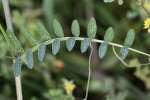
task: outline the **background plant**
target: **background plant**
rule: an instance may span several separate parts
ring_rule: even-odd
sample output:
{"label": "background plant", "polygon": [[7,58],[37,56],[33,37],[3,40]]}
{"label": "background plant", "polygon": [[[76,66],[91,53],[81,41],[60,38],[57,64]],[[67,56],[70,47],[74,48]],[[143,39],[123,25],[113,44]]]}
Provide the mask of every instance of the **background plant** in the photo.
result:
{"label": "background plant", "polygon": [[[57,82],[61,79],[59,78],[65,77],[68,79],[75,80],[75,81],[78,86],[85,86],[86,82],[87,70],[87,61],[86,61],[83,56],[83,59],[79,59],[80,53],[76,58],[75,54],[80,51],[77,48],[73,53],[69,53],[62,49],[59,49],[63,51],[61,52],[60,50],[58,57],[56,58],[49,54],[46,55],[46,59],[44,60],[44,64],[41,64],[36,61],[34,61],[36,65],[34,66],[39,66],[30,71],[26,69],[23,71],[24,79],[28,81],[27,83],[34,84],[34,80],[36,83],[41,81],[43,79],[45,80],[43,84],[43,85],[39,91],[45,90],[46,91],[49,89],[54,88],[53,84],[57,83],[58,84],[62,82]],[[129,17],[125,18],[119,18],[123,20],[121,20],[120,24],[118,24],[117,20],[113,19],[111,13],[106,13],[109,12],[115,12],[115,8],[114,7],[114,11],[109,10],[109,9],[106,4],[106,7],[100,5],[104,5],[103,2],[93,1],[98,5],[94,6],[97,8],[94,11],[96,10],[96,14],[100,14],[101,18],[102,19],[96,18],[98,25],[101,24],[105,26],[99,27],[98,28],[98,34],[100,31],[101,35],[97,34],[98,38],[104,35],[101,34],[106,32],[103,31],[108,27],[111,26],[115,29],[115,39],[114,41],[118,43],[122,43],[118,41],[123,41],[126,34],[122,35],[116,35],[119,33],[126,33],[131,27],[135,27],[136,33],[136,41],[134,45],[134,47],[139,49],[143,51],[147,47],[143,44],[148,44],[148,36],[143,37],[146,42],[142,43],[142,45],[140,45],[139,40],[142,40],[141,36],[138,40],[138,36],[137,33],[142,30],[143,21],[142,20],[138,22],[134,22],[134,19],[141,14],[142,16],[144,15],[140,13],[146,13],[144,12],[138,11],[133,6],[132,10],[127,13]],[[29,48],[36,44],[46,40],[44,37],[42,40],[40,33],[37,35],[39,31],[37,27],[39,20],[37,17],[42,15],[40,9],[37,9],[33,15],[37,15],[37,16],[33,16],[28,13],[29,10],[25,11],[25,15],[21,14],[17,11],[16,11],[12,14],[15,16],[17,15],[16,19],[21,19],[25,21],[20,23],[23,25],[16,25],[21,22],[15,22],[19,20],[14,21],[16,28],[20,34],[17,35],[21,41],[23,45],[24,48]],[[96,86],[96,85],[93,84],[97,84],[96,88],[93,87],[89,90],[95,94],[95,91],[101,91],[101,93],[108,93],[109,90],[107,91],[107,87],[113,85],[113,82],[117,83],[116,82],[115,77],[118,81],[121,80],[127,80],[122,77],[126,78],[126,74],[129,74],[127,73],[126,73],[122,75],[116,72],[121,72],[125,70],[123,70],[119,71],[120,67],[115,68],[116,71],[112,70],[114,68],[108,68],[110,65],[110,67],[114,65],[115,67],[115,62],[119,60],[115,60],[115,56],[108,56],[113,52],[108,52],[106,57],[104,59],[104,64],[100,66],[105,66],[104,68],[100,67],[94,67],[92,73],[97,73],[99,77],[100,75],[104,76],[99,79],[103,82],[100,82],[98,77],[94,75],[92,79],[91,86]],[[79,17],[76,17],[72,18],[73,16],[71,18],[67,17],[64,17],[67,19],[65,20],[60,20],[64,23],[63,25],[65,28],[64,33],[70,33],[70,28],[71,22],[74,18],[78,18]],[[136,98],[135,95],[138,90],[134,90],[133,87],[137,85],[133,85],[132,81],[127,81],[131,85],[127,85],[127,83],[123,81],[127,86],[128,87],[132,88],[133,94],[134,92],[136,93],[132,95],[130,94],[132,98]],[[89,21],[81,20],[84,18],[82,17],[79,18],[80,24],[81,28],[81,33],[85,33],[84,28],[86,24],[84,23]],[[104,88],[105,81],[103,80],[109,80],[105,82],[107,83],[111,83],[103,89],[98,89],[97,87],[102,87],[100,86],[102,83]],[[22,8],[22,12],[24,12],[24,7],[20,7],[20,4],[15,3],[13,1],[12,6],[15,4],[15,7]],[[61,16],[68,16],[66,12],[62,13],[62,12],[67,10],[63,9],[61,13],[57,7],[59,13],[59,14],[63,13],[62,14]],[[78,58],[81,62],[79,64],[77,60],[69,61],[65,57],[73,59]],[[67,64],[68,66],[72,63],[73,64],[78,64],[75,67],[71,66],[66,68]],[[109,77],[109,71],[114,74],[114,78]],[[29,4],[29,2],[24,5],[31,7],[29,6],[33,5],[31,0]],[[120,90],[119,86],[119,82],[115,89],[111,89],[114,90]],[[47,98],[42,94],[45,92],[40,92],[41,96],[39,97],[43,98]],[[65,69],[62,70],[64,64],[62,60],[64,58],[65,65]],[[78,71],[79,67],[83,72],[84,70],[85,74]],[[39,76],[38,73],[43,76],[41,76],[36,79],[34,78],[35,76]],[[50,65],[50,64],[55,66],[57,67],[49,67],[46,65]],[[29,33],[33,35],[32,39],[28,39],[30,38]],[[2,47],[3,51],[7,52],[8,49],[4,49],[4,47]],[[26,81],[24,86],[37,86],[35,85],[26,85]],[[131,53],[130,55],[131,57],[135,57],[135,55]],[[97,66],[100,64],[95,64],[95,61],[93,65],[93,66]],[[123,91],[127,89],[127,91],[130,92],[128,88],[124,88]],[[112,64],[107,62],[111,62],[107,60],[112,60]],[[8,81],[10,77],[8,74],[4,76],[8,76]],[[32,81],[28,80],[32,77],[31,76],[33,77]],[[130,61],[130,56],[126,61]],[[83,0],[83,5],[87,5],[86,4]],[[134,61],[136,60],[131,61],[133,63],[138,63]],[[67,5],[65,1],[64,0],[64,5]],[[114,17],[119,17],[119,16],[121,13],[118,15]],[[53,31],[49,29],[49,25],[47,29],[51,31]],[[145,96],[146,95],[140,92],[140,94],[144,95]],[[121,37],[120,40],[116,37]],[[99,71],[102,72],[99,76],[99,72]],[[51,76],[54,81],[51,81]],[[35,87],[35,92],[38,91]],[[57,6],[57,2],[61,2],[57,0],[56,5]],[[126,27],[122,27],[119,25],[122,25]],[[133,1],[133,5],[135,5],[134,2],[136,1]],[[137,7],[140,9],[139,4]],[[2,63],[9,64],[8,62],[6,63],[4,62]],[[51,17],[54,16],[51,13]],[[85,34],[81,34],[81,36],[83,35],[87,35]],[[137,56],[141,57],[141,55],[137,55]],[[3,59],[7,57],[3,56]],[[121,63],[120,66],[124,66]],[[101,70],[97,71],[95,70],[99,69]],[[24,91],[28,91],[28,90],[24,89]],[[68,5],[73,1],[69,2]],[[55,76],[57,75],[56,79],[55,80]],[[25,27],[27,28],[22,28],[20,27]],[[6,69],[8,70],[6,71],[10,70],[12,69]],[[30,96],[28,96],[24,98],[30,97]],[[32,97],[34,98],[32,99],[36,98],[38,97]],[[145,34],[143,35],[147,35],[149,34]],[[29,95],[28,92],[27,93],[27,95]],[[79,95],[78,93],[75,95]],[[79,96],[80,98],[83,96]],[[22,18],[25,17],[26,15],[26,18]],[[52,74],[48,73],[51,72]],[[107,63],[105,63],[106,60]],[[127,5],[122,5],[125,6]],[[128,8],[126,11],[127,12]],[[110,17],[105,17],[108,16]],[[67,23],[69,24],[64,24]],[[144,48],[141,47],[143,46]],[[51,49],[47,50],[48,51]],[[41,72],[42,69],[42,74]],[[12,74],[11,77],[13,76]],[[107,77],[109,78],[104,78]],[[10,91],[12,90],[7,90]],[[82,95],[82,90],[81,93]]]}

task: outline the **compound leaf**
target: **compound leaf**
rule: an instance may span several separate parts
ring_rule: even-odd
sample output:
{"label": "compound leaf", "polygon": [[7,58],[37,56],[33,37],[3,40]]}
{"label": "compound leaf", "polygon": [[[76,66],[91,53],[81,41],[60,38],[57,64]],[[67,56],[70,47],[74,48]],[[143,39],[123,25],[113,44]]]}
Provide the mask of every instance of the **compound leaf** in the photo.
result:
{"label": "compound leaf", "polygon": [[44,59],[46,51],[46,44],[42,43],[40,43],[38,50],[38,60],[42,62]]}
{"label": "compound leaf", "polygon": [[72,34],[77,37],[80,35],[80,28],[79,24],[77,20],[74,20],[72,23],[71,28]]}
{"label": "compound leaf", "polygon": [[32,49],[27,49],[26,54],[27,67],[30,69],[34,68],[33,67],[34,61],[33,60],[33,56]]}
{"label": "compound leaf", "polygon": [[108,44],[105,42],[104,42],[100,44],[98,52],[99,52],[99,56],[101,59],[104,58],[105,54],[106,55],[108,47]]}
{"label": "compound leaf", "polygon": [[97,28],[96,21],[94,17],[92,17],[89,22],[87,28],[87,34],[89,38],[95,38],[96,32],[97,32]]}
{"label": "compound leaf", "polygon": [[66,40],[66,49],[67,47],[68,51],[71,51],[73,48],[75,44],[75,40],[76,42],[75,38],[70,38]]}
{"label": "compound leaf", "polygon": [[109,42],[113,41],[114,37],[114,31],[112,27],[109,27],[106,31],[105,33],[104,40],[108,42]]}
{"label": "compound leaf", "polygon": [[60,40],[59,39],[55,39],[52,43],[52,54],[55,55],[59,52],[60,48]]}
{"label": "compound leaf", "polygon": [[53,22],[53,26],[54,32],[56,35],[56,36],[60,37],[64,37],[64,33],[61,25],[58,20],[55,19]]}
{"label": "compound leaf", "polygon": [[81,48],[80,46],[81,53],[85,53],[90,45],[90,40],[87,38],[85,38],[85,39],[81,41]]}

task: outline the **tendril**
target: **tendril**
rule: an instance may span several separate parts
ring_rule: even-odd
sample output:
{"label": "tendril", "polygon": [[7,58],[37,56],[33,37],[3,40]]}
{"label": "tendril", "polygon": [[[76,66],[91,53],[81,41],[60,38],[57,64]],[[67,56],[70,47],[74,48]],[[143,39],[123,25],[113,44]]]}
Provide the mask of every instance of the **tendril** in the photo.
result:
{"label": "tendril", "polygon": [[93,51],[94,50],[92,46],[92,43],[90,43],[90,48],[91,48],[89,57],[89,61],[88,68],[89,68],[88,75],[87,86],[86,90],[86,94],[84,100],[87,100],[88,96],[89,88],[91,77],[91,62]]}

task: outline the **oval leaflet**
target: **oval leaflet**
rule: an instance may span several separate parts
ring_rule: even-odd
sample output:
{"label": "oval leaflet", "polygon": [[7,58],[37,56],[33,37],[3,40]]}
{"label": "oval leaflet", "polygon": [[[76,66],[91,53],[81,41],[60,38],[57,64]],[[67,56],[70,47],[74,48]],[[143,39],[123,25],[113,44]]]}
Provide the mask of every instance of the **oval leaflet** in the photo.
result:
{"label": "oval leaflet", "polygon": [[80,28],[79,24],[77,20],[74,20],[72,23],[71,28],[72,34],[77,37],[80,35]]}
{"label": "oval leaflet", "polygon": [[14,74],[15,76],[19,76],[21,73],[21,65],[22,67],[21,57],[19,56],[18,55],[15,59],[13,66]]}
{"label": "oval leaflet", "polygon": [[99,52],[99,56],[101,59],[104,58],[105,54],[106,55],[108,47],[108,43],[104,42],[100,44],[98,52]]}
{"label": "oval leaflet", "polygon": [[55,39],[52,43],[52,54],[55,55],[59,52],[60,46],[60,40],[59,39]]}
{"label": "oval leaflet", "polygon": [[46,45],[43,43],[42,42],[39,46],[38,51],[38,60],[42,62],[44,59],[46,51]]}
{"label": "oval leaflet", "polygon": [[71,51],[72,50],[74,46],[76,41],[75,38],[72,37],[66,40],[66,48],[69,50],[67,51]]}
{"label": "oval leaflet", "polygon": [[33,67],[33,62],[34,64],[33,57],[32,49],[27,49],[26,54],[27,67],[30,69],[34,68]]}
{"label": "oval leaflet", "polygon": [[81,41],[81,48],[80,46],[81,53],[85,53],[90,45],[90,40],[87,38],[85,38],[85,39]]}
{"label": "oval leaflet", "polygon": [[87,28],[87,34],[89,38],[95,38],[96,32],[97,32],[97,28],[96,21],[94,17],[92,17],[89,22]]}

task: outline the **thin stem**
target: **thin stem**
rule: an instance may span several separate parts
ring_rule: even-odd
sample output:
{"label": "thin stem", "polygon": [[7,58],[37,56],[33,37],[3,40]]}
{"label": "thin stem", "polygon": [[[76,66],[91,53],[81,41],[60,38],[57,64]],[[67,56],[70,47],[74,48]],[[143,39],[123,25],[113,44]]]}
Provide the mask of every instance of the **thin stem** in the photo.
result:
{"label": "thin stem", "polygon": [[17,100],[23,100],[22,93],[21,78],[20,75],[15,77],[16,87],[17,96]]}
{"label": "thin stem", "polygon": [[89,62],[88,69],[89,67],[88,75],[88,79],[87,83],[86,94],[84,100],[87,100],[88,96],[89,88],[91,77],[91,62],[93,51],[94,50],[91,43],[90,42],[91,51],[89,57]]}
{"label": "thin stem", "polygon": [[[150,57],[150,54],[143,52],[133,48],[127,48],[131,51],[145,56]],[[111,42],[108,42],[109,45],[121,48],[123,47],[123,45]],[[91,42],[96,43],[103,43],[104,41],[103,40],[93,39],[92,38]],[[52,43],[52,42],[57,38],[54,39],[48,40],[44,42],[47,46],[48,45]],[[58,38],[56,39],[59,39],[61,41],[65,41],[71,37],[60,37],[62,38]],[[75,37],[75,40],[79,41],[84,40],[84,37]],[[37,45],[33,47],[32,50],[34,53],[37,49],[38,50],[39,45]],[[25,57],[25,53],[22,57],[23,59]]]}
{"label": "thin stem", "polygon": [[[2,0],[3,7],[4,11],[5,17],[7,28],[8,29],[13,32],[12,22],[10,12],[9,4],[9,0]],[[15,76],[16,88],[17,96],[17,100],[23,100],[22,96],[22,92],[21,81],[21,76],[19,75],[20,76]],[[13,62],[14,64],[14,61]]]}
{"label": "thin stem", "polygon": [[143,66],[150,65],[150,63],[146,63],[134,65],[130,65],[125,62],[117,53],[114,46],[112,46],[114,54],[125,66],[130,67],[138,67]]}
{"label": "thin stem", "polygon": [[7,28],[11,31],[13,31],[12,22],[10,12],[9,4],[9,0],[2,0],[3,6],[5,17]]}

